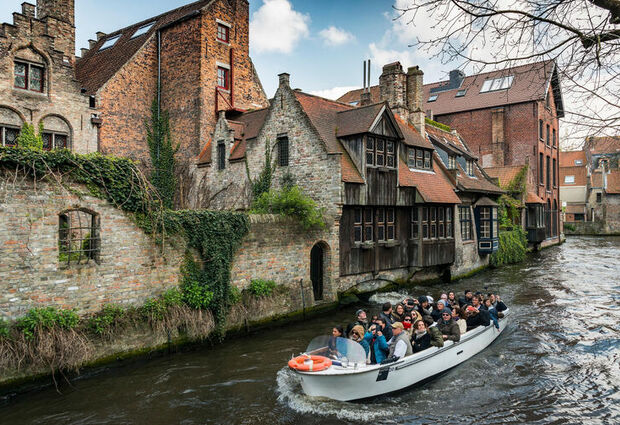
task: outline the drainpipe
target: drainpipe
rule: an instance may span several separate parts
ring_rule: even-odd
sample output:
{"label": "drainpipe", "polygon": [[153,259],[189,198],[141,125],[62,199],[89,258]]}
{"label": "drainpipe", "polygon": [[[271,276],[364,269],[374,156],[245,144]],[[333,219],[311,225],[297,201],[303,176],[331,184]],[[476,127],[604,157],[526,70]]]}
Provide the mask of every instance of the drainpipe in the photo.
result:
{"label": "drainpipe", "polygon": [[231,46],[230,51],[230,91],[231,109],[234,109],[234,64],[233,59],[234,61],[234,57],[233,52],[234,50]]}
{"label": "drainpipe", "polygon": [[[161,102],[161,29],[158,29],[157,34],[157,59],[158,63],[157,78],[157,115],[158,123],[160,118]],[[160,148],[158,143],[157,145],[157,158],[159,161],[160,155]]]}

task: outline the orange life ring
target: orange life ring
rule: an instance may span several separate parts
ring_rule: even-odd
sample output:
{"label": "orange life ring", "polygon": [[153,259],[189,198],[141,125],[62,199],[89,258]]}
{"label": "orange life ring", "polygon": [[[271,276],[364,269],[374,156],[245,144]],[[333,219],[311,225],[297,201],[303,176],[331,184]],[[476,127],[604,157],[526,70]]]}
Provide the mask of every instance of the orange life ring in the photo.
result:
{"label": "orange life ring", "polygon": [[328,358],[323,356],[313,355],[301,355],[292,359],[288,363],[289,368],[300,371],[321,371],[326,369],[332,365],[332,361]]}

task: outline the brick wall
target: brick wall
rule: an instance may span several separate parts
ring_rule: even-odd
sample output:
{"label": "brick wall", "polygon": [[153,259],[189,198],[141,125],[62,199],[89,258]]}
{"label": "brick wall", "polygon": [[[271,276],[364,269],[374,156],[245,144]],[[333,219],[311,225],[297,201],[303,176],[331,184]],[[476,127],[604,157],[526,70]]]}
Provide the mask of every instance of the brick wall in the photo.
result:
{"label": "brick wall", "polygon": [[[152,297],[177,284],[181,255],[167,248],[163,254],[157,245],[134,224],[129,216],[102,200],[87,195],[78,196],[56,185],[39,181],[35,184],[31,179],[4,175],[0,184],[0,195],[3,201],[0,205],[0,255],[3,260],[0,264],[0,318],[14,318],[24,314],[27,310],[34,307],[53,306],[65,308],[77,308],[80,313],[98,311],[102,305],[110,303],[129,304],[142,304],[147,297]],[[90,209],[99,214],[101,230],[101,250],[98,264],[91,260],[89,264],[67,266],[59,261],[59,213],[77,207]],[[85,192],[84,188],[73,187]]]}
{"label": "brick wall", "polygon": [[[41,20],[34,18],[28,4],[24,4],[24,14],[15,13],[13,24],[1,24],[0,29],[0,116],[11,116],[11,121],[3,121],[0,117],[0,123],[19,128],[24,121],[30,123],[37,127],[41,121],[47,130],[50,116],[60,120],[64,123],[60,131],[69,136],[71,149],[80,154],[97,151],[97,127],[91,123],[91,115],[99,111],[89,108],[89,98],[80,93],[81,86],[75,79],[75,46],[74,27],[69,23],[49,16]],[[14,87],[15,60],[45,67],[43,92],[37,92]],[[59,6],[66,7],[72,2],[68,1]]]}

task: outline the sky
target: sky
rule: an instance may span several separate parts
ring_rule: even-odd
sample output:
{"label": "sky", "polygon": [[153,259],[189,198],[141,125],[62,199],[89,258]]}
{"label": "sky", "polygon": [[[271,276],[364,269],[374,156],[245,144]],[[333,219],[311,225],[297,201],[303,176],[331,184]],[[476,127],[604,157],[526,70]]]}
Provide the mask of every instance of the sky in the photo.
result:
{"label": "sky", "polygon": [[[250,54],[266,92],[271,97],[275,92],[279,73],[284,72],[291,74],[291,85],[304,91],[335,99],[352,88],[361,87],[363,76],[363,61],[370,58],[372,65],[371,84],[377,84],[382,65],[399,59],[404,67],[419,65],[425,73],[425,83],[445,79],[450,69],[456,68],[459,64],[441,64],[438,60],[430,61],[426,55],[408,46],[422,30],[428,33],[431,29],[422,25],[409,25],[402,19],[394,19],[397,14],[392,8],[405,0],[250,0]],[[88,47],[88,39],[95,39],[97,30],[108,33],[191,2],[186,0],[76,0],[76,51],[83,47]],[[21,11],[22,0],[2,0],[0,8],[0,22],[12,22],[12,12]]]}

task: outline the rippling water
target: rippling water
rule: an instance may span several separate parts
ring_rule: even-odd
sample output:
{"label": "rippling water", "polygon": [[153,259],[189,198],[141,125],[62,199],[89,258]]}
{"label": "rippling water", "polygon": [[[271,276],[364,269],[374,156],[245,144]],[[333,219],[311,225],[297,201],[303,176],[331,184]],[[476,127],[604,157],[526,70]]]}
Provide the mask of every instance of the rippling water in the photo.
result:
{"label": "rippling water", "polygon": [[[383,396],[364,403],[349,403],[312,399],[305,396],[295,378],[284,366],[292,354],[302,351],[313,336],[328,332],[333,324],[347,322],[358,306],[331,313],[323,317],[230,341],[218,347],[135,364],[76,381],[59,394],[52,389],[20,397],[0,407],[0,423],[6,424],[315,424],[366,423],[391,424],[471,423],[482,424],[512,423],[517,424],[616,424],[620,423],[620,238],[570,238],[563,246],[551,248],[533,256],[525,264],[486,272],[444,288],[412,288],[413,295],[430,293],[436,297],[439,290],[487,289],[500,293],[513,312],[510,326],[495,343],[480,354],[427,384],[389,397]],[[401,298],[403,294],[385,294],[377,299]]]}

